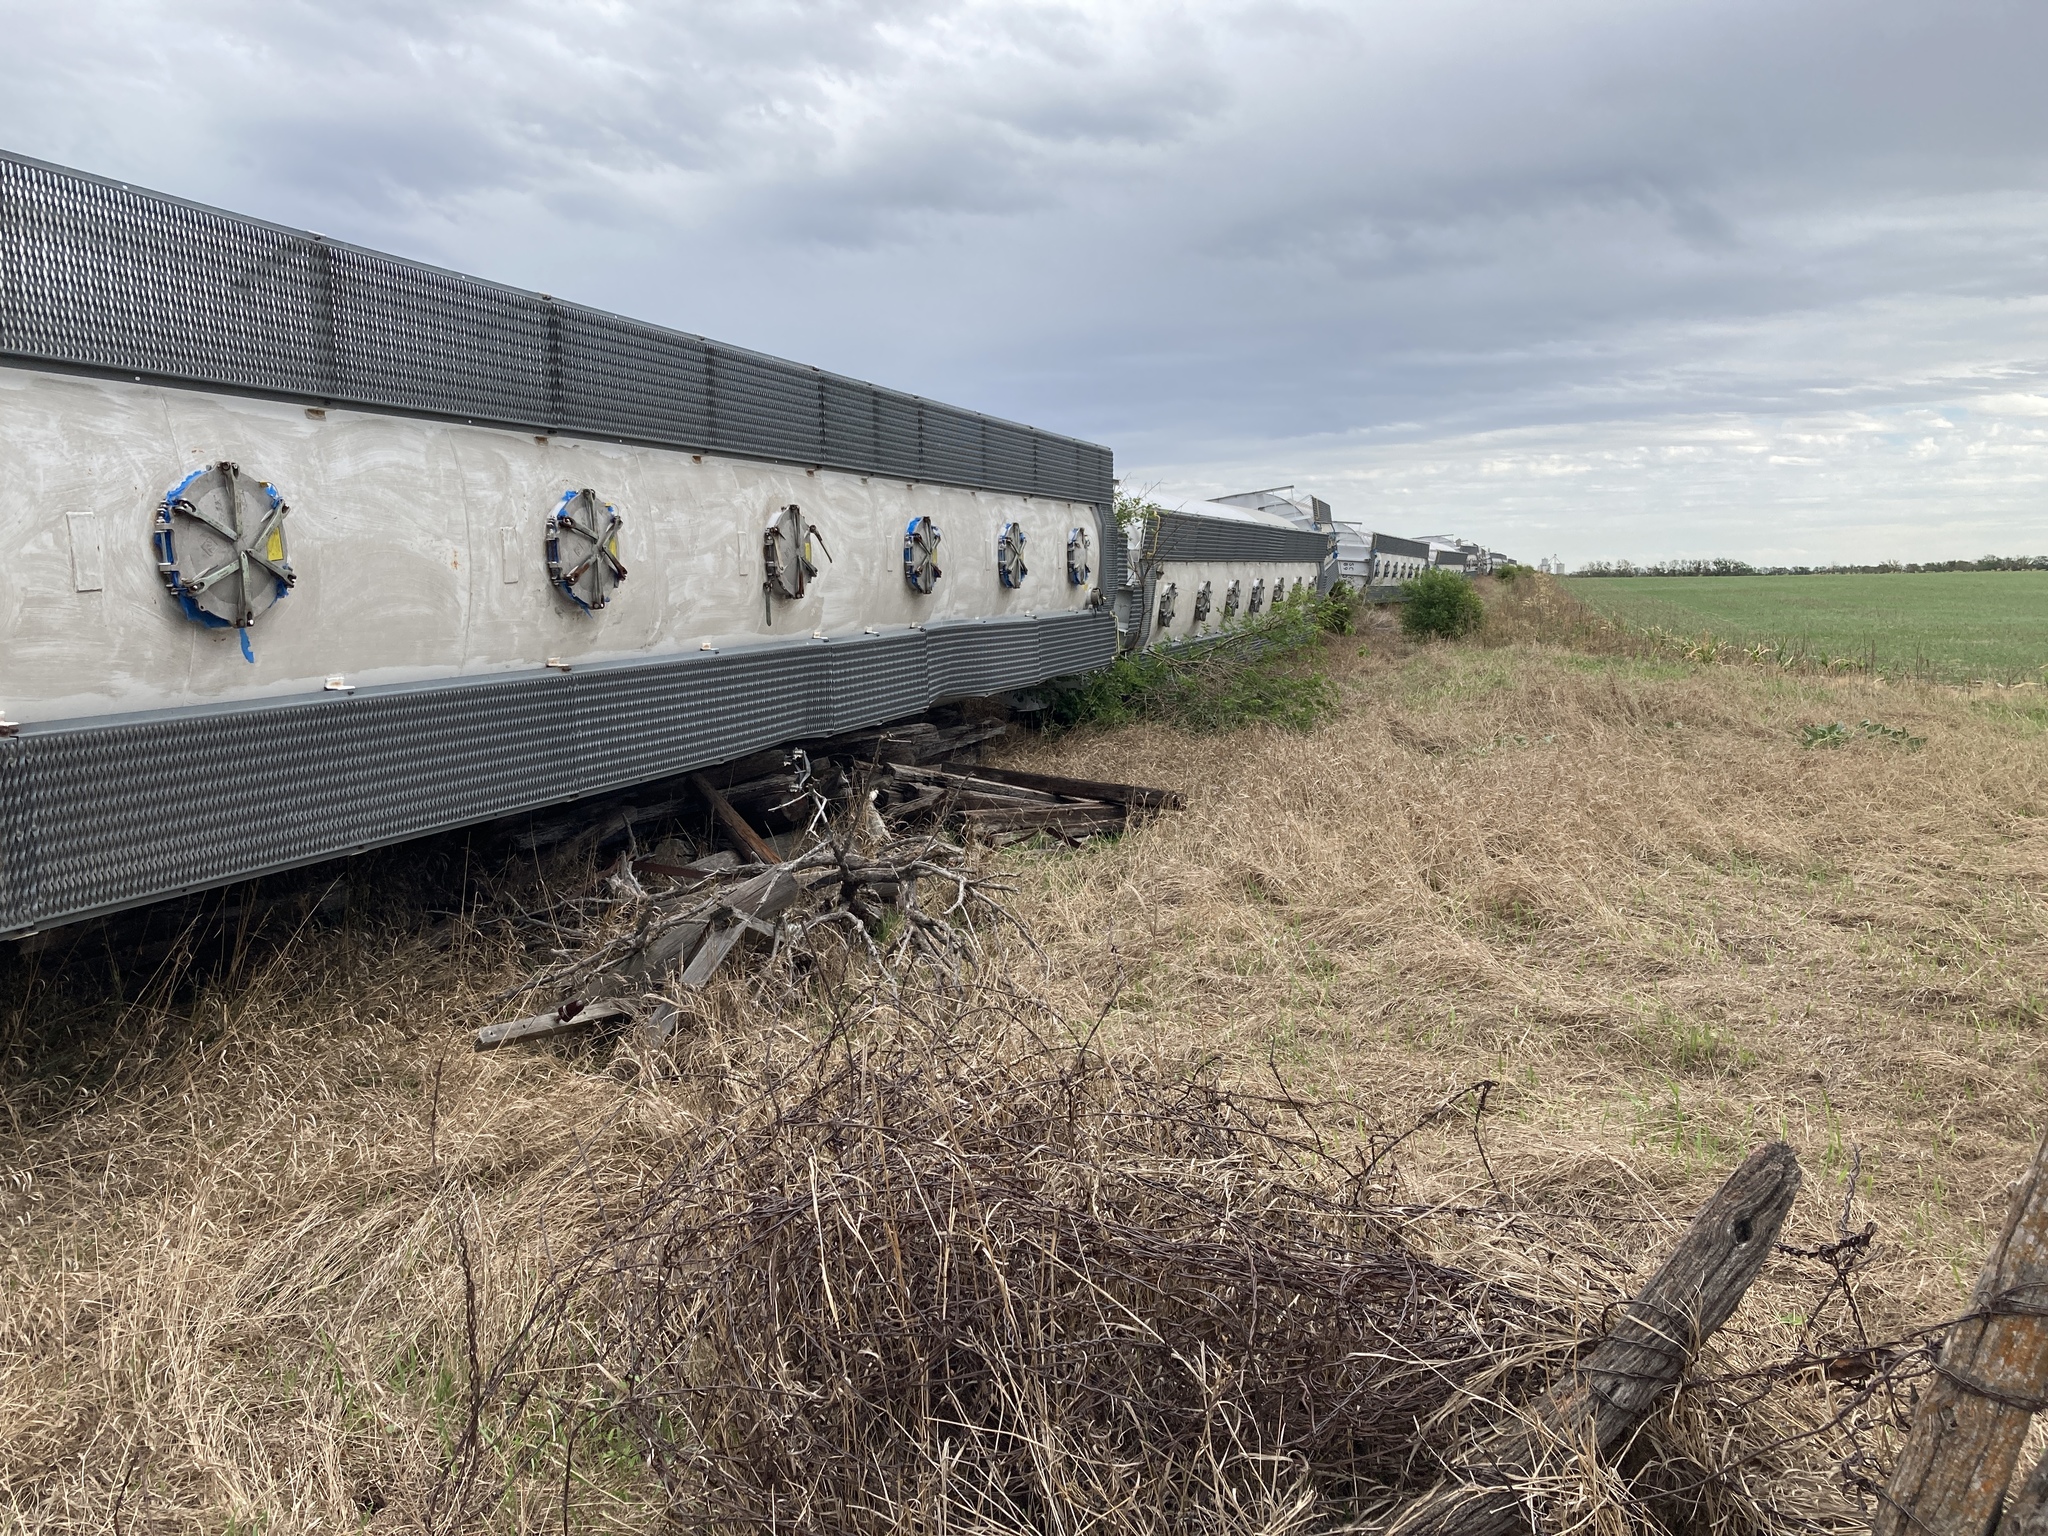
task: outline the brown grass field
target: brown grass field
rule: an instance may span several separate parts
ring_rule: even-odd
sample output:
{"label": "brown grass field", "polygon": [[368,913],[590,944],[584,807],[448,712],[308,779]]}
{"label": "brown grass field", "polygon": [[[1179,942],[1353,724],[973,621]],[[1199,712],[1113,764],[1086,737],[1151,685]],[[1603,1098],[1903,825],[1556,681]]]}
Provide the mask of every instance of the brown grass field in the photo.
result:
{"label": "brown grass field", "polygon": [[[1541,1241],[1435,1222],[1417,1228],[1433,1251],[1538,1266],[1544,1243],[1592,1258],[1621,1290],[1753,1144],[1781,1136],[1797,1147],[1808,1178],[1783,1240],[1816,1246],[1875,1222],[1855,1296],[1874,1338],[1956,1311],[2048,1113],[2048,706],[2040,690],[1969,690],[1663,661],[1578,645],[1553,590],[1499,594],[1479,644],[1410,644],[1383,618],[1324,647],[1342,709],[1305,735],[1259,726],[1201,738],[1158,726],[1015,741],[1002,762],[1185,789],[1190,806],[1103,846],[1003,853],[1040,952],[1005,944],[997,977],[1125,1052],[1167,1064],[1213,1054],[1225,1079],[1316,1098],[1330,1136],[1357,1122],[1422,1126],[1403,1148],[1402,1197],[1532,1213]],[[610,1072],[602,1050],[471,1052],[465,1032],[504,1015],[489,999],[518,975],[514,947],[491,925],[431,920],[400,891],[356,900],[342,926],[308,923],[181,991],[129,976],[125,1006],[81,994],[53,950],[0,962],[6,1179],[0,1185],[0,1530],[277,1532],[420,1529],[466,1406],[465,1249],[486,1355],[599,1206],[642,1186],[672,1138],[716,1112],[690,1078]],[[559,1460],[504,1451],[505,1491],[471,1516],[473,1529],[658,1530],[662,1502],[629,1453],[592,1444],[566,1487]],[[1759,1452],[1698,1528],[1851,1529],[1859,1516],[1838,1464],[1859,1444],[1881,1461],[1894,1443],[1881,1429]],[[1727,1368],[1791,1354],[1828,1271],[1787,1255],[1767,1266],[1714,1357]],[[715,1055],[811,1027],[803,1009],[771,1013],[736,979],[700,1010],[691,1049]],[[1745,1439],[1687,1420],[1699,1460],[1826,1416],[1825,1382],[1773,1393]],[[1834,749],[1801,746],[1802,725],[1869,720],[1925,739],[1918,748],[1867,732]],[[1646,1529],[1647,1514],[1603,1507],[1592,1473],[1588,1530]],[[1268,1510],[1239,1529],[1316,1529]],[[1851,1323],[1839,1305],[1816,1325],[1839,1343]],[[1460,1090],[1491,1079],[1482,1116]]]}

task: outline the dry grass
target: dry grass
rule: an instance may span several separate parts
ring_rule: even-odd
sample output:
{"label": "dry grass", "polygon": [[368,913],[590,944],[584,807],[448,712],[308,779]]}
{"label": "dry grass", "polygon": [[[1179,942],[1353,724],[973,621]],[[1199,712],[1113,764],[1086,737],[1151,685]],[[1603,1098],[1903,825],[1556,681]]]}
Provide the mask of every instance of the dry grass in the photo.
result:
{"label": "dry grass", "polygon": [[[1102,1019],[1102,1046],[1170,1065],[1212,1054],[1225,1080],[1288,1083],[1386,1125],[1437,1116],[1405,1145],[1404,1196],[1551,1213],[1542,1229],[1620,1287],[1757,1138],[1784,1134],[1809,1169],[1787,1241],[1809,1245],[1873,1220],[1878,1233],[1857,1294],[1874,1333],[1942,1316],[1961,1302],[2010,1179],[2048,1119],[2048,715],[2040,695],[1805,677],[1559,648],[1541,588],[1496,615],[1488,646],[1412,647],[1385,625],[1330,646],[1344,712],[1308,735],[1261,728],[1197,739],[1154,726],[1026,744],[1017,764],[1184,787],[1192,805],[1106,847],[1009,854],[1042,955],[1012,951],[1011,979],[1069,1019]],[[405,1530],[428,1520],[468,1413],[471,1287],[478,1358],[488,1364],[560,1258],[724,1110],[700,1072],[621,1083],[601,1054],[470,1055],[465,1037],[522,962],[511,940],[455,923],[430,931],[398,901],[388,915],[317,927],[193,990],[94,1009],[17,958],[0,975],[7,1142],[0,1289],[0,1521],[22,1530]],[[1659,1505],[1628,1517],[1741,1528],[1841,1517],[1834,1440],[1764,1455],[1712,1509]],[[547,1405],[489,1428],[512,1485],[479,1519],[504,1530],[560,1525],[565,1419]],[[631,1441],[584,1430],[571,1495],[575,1529],[652,1529],[660,1522],[656,1480]],[[1728,1334],[1723,1364],[1779,1357],[1796,1346],[1823,1281],[1810,1262],[1771,1265]],[[764,1019],[737,983],[706,1008],[691,1048],[737,1062],[806,1018]],[[1703,1391],[1659,1434],[1713,1463],[1732,1421]],[[1430,1229],[1438,1255],[1537,1263],[1538,1245],[1467,1227]],[[1801,724],[1869,718],[1927,740],[1917,751],[1872,737],[1832,751],[1801,748]],[[1495,1079],[1479,1139],[1458,1089]],[[1833,1344],[1851,1328],[1838,1302],[1817,1328]],[[1823,1389],[1812,1386],[1781,1414],[1812,1414]]]}

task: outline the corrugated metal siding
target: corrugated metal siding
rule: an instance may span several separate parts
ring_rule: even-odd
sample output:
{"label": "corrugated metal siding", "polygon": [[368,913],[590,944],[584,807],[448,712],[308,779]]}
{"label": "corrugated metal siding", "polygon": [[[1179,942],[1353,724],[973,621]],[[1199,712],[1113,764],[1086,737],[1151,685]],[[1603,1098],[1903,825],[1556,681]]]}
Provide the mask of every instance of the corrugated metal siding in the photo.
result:
{"label": "corrugated metal siding", "polygon": [[1430,546],[1423,542],[1375,532],[1372,536],[1373,552],[1406,558],[1427,560]]}
{"label": "corrugated metal siding", "polygon": [[923,711],[932,697],[927,668],[928,639],[923,632],[834,639],[823,650],[831,691],[831,733],[841,733],[883,723]]}
{"label": "corrugated metal siding", "polygon": [[1111,611],[1106,608],[1042,617],[1039,621],[1038,659],[1042,678],[1070,676],[1102,668],[1115,659],[1117,640],[1115,618]]}
{"label": "corrugated metal siding", "polygon": [[1069,614],[931,625],[931,629],[824,642],[809,640],[538,673],[37,726],[0,742],[0,933],[43,926],[668,775],[784,743],[909,717],[942,698],[984,696],[1107,664],[1115,656],[1115,621],[1104,609]]}
{"label": "corrugated metal siding", "polygon": [[33,886],[26,900],[11,890],[0,903],[25,907],[31,923],[111,909],[569,797],[580,791],[570,678],[554,674],[452,687],[438,686],[269,705],[180,711],[61,729],[25,730],[19,741],[29,765],[28,818],[33,849]]}
{"label": "corrugated metal siding", "polygon": [[0,932],[27,926],[34,918],[33,899],[37,888],[28,759],[25,745],[17,738],[0,738]]}
{"label": "corrugated metal siding", "polygon": [[1330,535],[1302,529],[1290,529],[1175,512],[1163,513],[1151,529],[1146,556],[1156,561],[1321,561],[1332,551]]}
{"label": "corrugated metal siding", "polygon": [[652,327],[597,312],[570,308],[559,313],[560,395],[551,419],[556,426],[614,420],[616,434],[658,442],[705,442],[711,438],[709,354],[703,344]]}
{"label": "corrugated metal siding", "polygon": [[1114,470],[1108,450],[691,336],[0,153],[0,359],[546,431],[556,430],[1108,505]]}

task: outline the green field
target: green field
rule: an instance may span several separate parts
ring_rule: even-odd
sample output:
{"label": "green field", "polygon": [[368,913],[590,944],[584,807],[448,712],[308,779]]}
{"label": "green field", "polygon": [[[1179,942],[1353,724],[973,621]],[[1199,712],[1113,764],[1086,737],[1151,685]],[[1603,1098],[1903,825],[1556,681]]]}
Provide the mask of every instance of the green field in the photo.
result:
{"label": "green field", "polygon": [[1987,571],[1858,575],[1566,578],[1569,591],[1604,616],[1637,629],[1657,628],[1687,638],[1708,636],[1744,645],[1765,644],[1804,661],[1847,663],[1895,674],[1915,674],[1953,681],[2042,679],[2048,663],[2048,572],[1991,572]]}

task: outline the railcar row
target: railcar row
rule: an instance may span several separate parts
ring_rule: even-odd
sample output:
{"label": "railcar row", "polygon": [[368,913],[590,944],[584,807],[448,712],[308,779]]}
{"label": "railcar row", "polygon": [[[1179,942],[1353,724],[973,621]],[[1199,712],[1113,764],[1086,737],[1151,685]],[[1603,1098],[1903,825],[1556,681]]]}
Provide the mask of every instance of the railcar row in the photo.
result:
{"label": "railcar row", "polygon": [[[1185,525],[1200,525],[1212,530],[1211,539],[1239,544],[1291,537],[1289,553],[1315,567],[1308,579],[1321,591],[1341,584],[1378,597],[1396,597],[1401,584],[1435,568],[1470,577],[1491,574],[1510,561],[1508,556],[1476,543],[1444,535],[1396,536],[1336,517],[1329,503],[1284,486],[1220,497],[1192,508],[1183,508],[1161,520],[1163,531],[1133,563],[1144,573],[1160,568],[1157,612],[1146,635],[1150,643],[1183,639],[1226,621],[1238,608],[1223,581],[1236,585],[1243,608],[1251,609],[1243,575],[1179,570],[1175,552],[1192,542]],[[1180,613],[1181,595],[1186,582],[1194,582],[1202,618]],[[1224,592],[1221,610],[1215,595]]]}
{"label": "railcar row", "polygon": [[[1240,499],[1161,517],[1132,548],[1113,521],[1113,456],[1101,446],[0,152],[0,531],[13,577],[0,591],[0,938],[301,864],[686,772],[790,742],[842,734],[1105,666],[1121,648],[1179,643],[1350,577],[1328,508]],[[1374,535],[1370,583],[1449,558]]]}

